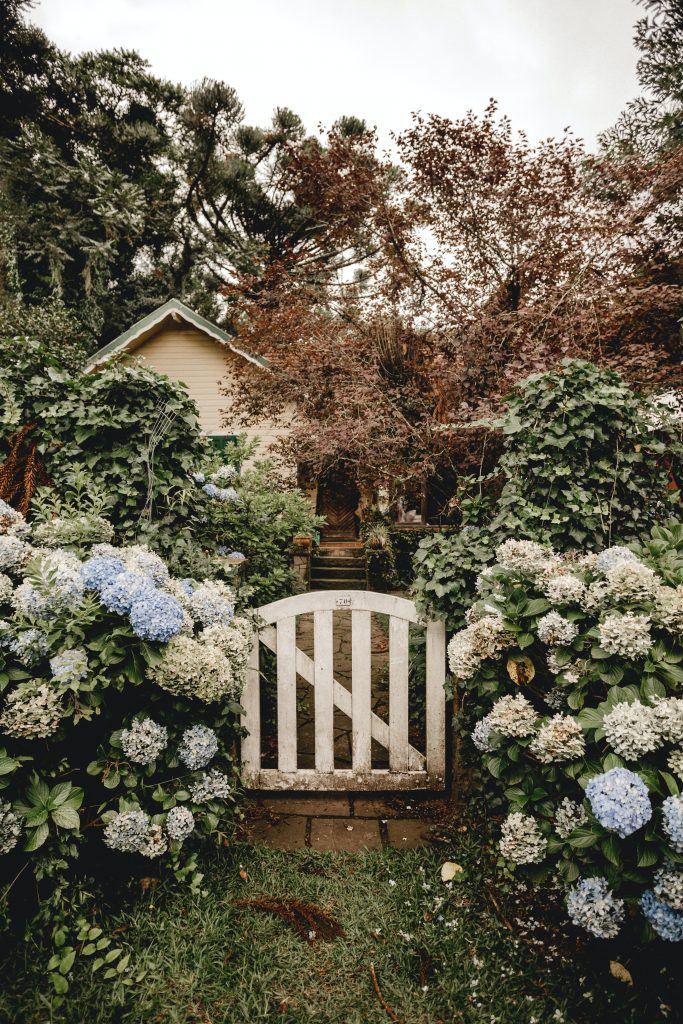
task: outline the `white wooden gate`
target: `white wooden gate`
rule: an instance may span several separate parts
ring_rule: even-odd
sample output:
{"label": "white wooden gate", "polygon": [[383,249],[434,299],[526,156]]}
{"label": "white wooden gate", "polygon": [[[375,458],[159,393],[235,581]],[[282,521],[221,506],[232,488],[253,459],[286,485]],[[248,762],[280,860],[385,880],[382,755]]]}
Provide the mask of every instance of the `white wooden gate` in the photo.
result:
{"label": "white wooden gate", "polygon": [[[258,610],[263,624],[251,656],[246,685],[241,702],[245,711],[241,724],[249,731],[242,741],[242,779],[247,788],[277,790],[385,790],[416,789],[443,790],[445,786],[445,631],[443,622],[426,623],[426,748],[424,754],[409,744],[409,624],[420,622],[414,603],[404,598],[365,591],[339,590],[306,593],[274,602]],[[261,768],[260,683],[260,643],[277,655],[277,768]],[[371,711],[371,616],[373,612],[389,616],[389,723]],[[297,675],[314,687],[315,769],[297,768]],[[348,689],[333,677],[333,619],[335,610],[351,611],[352,628],[352,690]],[[335,706],[352,720],[352,769],[334,769],[334,710]],[[299,615],[313,613],[313,659],[296,646],[296,620]],[[389,751],[389,769],[372,769],[371,743],[373,739]]]}

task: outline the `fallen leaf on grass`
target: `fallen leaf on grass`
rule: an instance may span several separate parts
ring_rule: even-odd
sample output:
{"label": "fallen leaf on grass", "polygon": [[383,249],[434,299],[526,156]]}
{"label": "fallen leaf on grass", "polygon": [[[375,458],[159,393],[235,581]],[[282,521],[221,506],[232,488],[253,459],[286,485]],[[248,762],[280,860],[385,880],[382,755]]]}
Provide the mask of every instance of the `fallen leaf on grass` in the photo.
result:
{"label": "fallen leaf on grass", "polygon": [[460,880],[458,876],[462,876],[464,873],[464,868],[460,865],[454,862],[445,862],[441,868],[441,878],[443,882],[448,882],[455,879]]}

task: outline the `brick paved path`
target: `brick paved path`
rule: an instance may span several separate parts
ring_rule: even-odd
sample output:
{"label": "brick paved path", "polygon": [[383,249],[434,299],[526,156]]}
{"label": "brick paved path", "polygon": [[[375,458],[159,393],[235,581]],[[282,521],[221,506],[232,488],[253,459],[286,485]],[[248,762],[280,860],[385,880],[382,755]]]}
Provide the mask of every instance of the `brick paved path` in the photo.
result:
{"label": "brick paved path", "polygon": [[429,845],[437,827],[426,818],[439,818],[445,807],[441,801],[423,798],[378,798],[355,794],[322,796],[318,794],[290,796],[280,794],[264,795],[254,800],[246,829],[247,840],[256,844],[281,849],[301,849],[357,851],[367,849],[397,848],[406,849]]}

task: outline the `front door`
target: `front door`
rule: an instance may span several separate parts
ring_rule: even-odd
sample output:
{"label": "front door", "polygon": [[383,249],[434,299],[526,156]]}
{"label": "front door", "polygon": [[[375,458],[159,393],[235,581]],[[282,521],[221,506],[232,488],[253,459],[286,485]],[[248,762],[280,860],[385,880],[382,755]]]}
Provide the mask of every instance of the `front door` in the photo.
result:
{"label": "front door", "polygon": [[358,487],[352,480],[341,474],[327,476],[320,480],[318,487],[317,514],[325,517],[326,523],[321,530],[321,541],[326,542],[354,541],[358,535],[358,518],[356,512],[360,498]]}

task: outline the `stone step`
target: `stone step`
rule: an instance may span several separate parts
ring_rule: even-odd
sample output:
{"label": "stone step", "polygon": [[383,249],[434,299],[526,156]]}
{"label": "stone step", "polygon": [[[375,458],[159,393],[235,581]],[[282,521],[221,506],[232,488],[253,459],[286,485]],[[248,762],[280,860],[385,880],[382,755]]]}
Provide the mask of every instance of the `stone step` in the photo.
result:
{"label": "stone step", "polygon": [[317,563],[312,566],[312,575],[321,578],[360,578],[365,579],[365,565],[360,565],[356,566],[352,565],[341,566],[337,564],[323,564]]}
{"label": "stone step", "polygon": [[317,590],[334,589],[343,590],[353,590],[366,589],[366,583],[365,578],[344,579],[317,578],[312,576],[310,583],[310,590]]}
{"label": "stone step", "polygon": [[364,562],[365,558],[365,553],[363,548],[319,548],[313,556],[313,560],[321,560],[328,561],[328,560],[348,562],[360,561]]}

